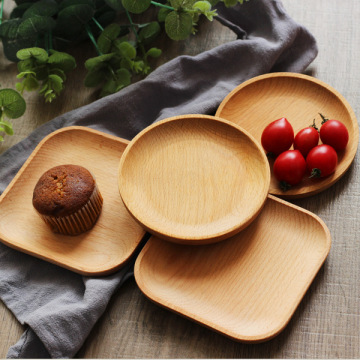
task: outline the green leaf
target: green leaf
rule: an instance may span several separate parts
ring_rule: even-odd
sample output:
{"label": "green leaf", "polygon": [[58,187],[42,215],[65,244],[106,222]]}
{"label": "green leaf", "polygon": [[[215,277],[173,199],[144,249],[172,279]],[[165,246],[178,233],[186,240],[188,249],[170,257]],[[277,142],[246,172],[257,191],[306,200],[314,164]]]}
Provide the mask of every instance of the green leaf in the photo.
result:
{"label": "green leaf", "polygon": [[168,15],[165,20],[165,30],[170,39],[178,41],[179,40],[183,40],[187,38],[191,34],[192,30],[192,18],[190,14],[183,12],[172,11]]}
{"label": "green leaf", "polygon": [[38,0],[15,0],[14,3],[15,1],[16,5],[20,5],[24,3],[30,2],[33,3],[37,1]]}
{"label": "green leaf", "polygon": [[29,48],[20,50],[17,52],[17,56],[19,60],[26,60],[32,58],[36,59],[37,61],[41,63],[45,63],[48,59],[48,55],[46,51],[44,49],[36,47],[32,47],[34,48]]}
{"label": "green leaf", "polygon": [[193,6],[194,9],[199,10],[203,13],[207,12],[211,10],[211,4],[207,1],[197,1]]}
{"label": "green leaf", "polygon": [[58,5],[56,1],[54,0],[40,0],[31,5],[24,13],[23,15],[23,19],[31,18],[35,16],[42,16],[51,17],[57,13],[58,11]]}
{"label": "green leaf", "polygon": [[142,43],[146,45],[152,42],[160,34],[161,30],[161,28],[158,22],[155,21],[148,24],[143,28],[139,31],[139,39]]}
{"label": "green leaf", "polygon": [[223,0],[224,3],[226,7],[231,7],[235,6],[238,2],[238,0]]}
{"label": "green leaf", "polygon": [[174,7],[175,10],[184,9],[191,9],[193,5],[196,1],[197,0],[170,0],[170,3],[172,7]]}
{"label": "green leaf", "polygon": [[54,74],[50,74],[48,78],[49,78],[49,83],[51,84],[51,88],[57,93],[59,93],[62,91],[63,87],[63,79],[59,76]]}
{"label": "green leaf", "polygon": [[119,51],[120,55],[129,59],[134,59],[136,56],[136,51],[135,47],[128,42],[126,41],[124,41],[117,45],[118,53]]}
{"label": "green leaf", "polygon": [[27,76],[23,81],[23,90],[32,91],[38,89],[39,85],[39,83],[35,76]]}
{"label": "green leaf", "polygon": [[22,20],[18,19],[11,19],[3,22],[0,26],[0,37],[4,39],[4,38],[9,39],[14,39],[18,38],[18,30],[20,23],[21,25]]}
{"label": "green leaf", "polygon": [[51,74],[52,74],[59,76],[64,82],[66,79],[66,75],[64,71],[62,69],[58,68],[52,68],[51,70]]}
{"label": "green leaf", "polygon": [[54,19],[50,17],[46,16],[36,16],[29,18],[25,19],[19,26],[18,31],[19,36],[25,38],[37,38],[39,34],[47,33],[55,28],[56,23]]}
{"label": "green leaf", "polygon": [[0,89],[0,107],[4,113],[8,118],[14,119],[19,117],[23,115],[26,109],[26,103],[22,96],[16,91],[12,89]]}
{"label": "green leaf", "polygon": [[122,30],[120,25],[116,23],[113,23],[106,27],[100,35],[97,41],[97,46],[98,44],[99,49],[103,54],[108,53],[111,49],[113,45],[114,40],[118,37]]}
{"label": "green leaf", "polygon": [[95,69],[90,71],[89,71],[86,76],[84,81],[84,85],[87,87],[95,87],[104,82],[104,80],[106,76],[106,71],[103,70],[105,69]]}
{"label": "green leaf", "polygon": [[138,74],[143,72],[145,66],[144,61],[140,60],[136,61],[133,61],[132,64],[132,70],[136,73]]}
{"label": "green leaf", "polygon": [[68,36],[77,36],[84,31],[84,24],[86,24],[91,20],[93,16],[95,11],[93,7],[87,4],[79,4],[75,5],[72,5],[65,8],[58,13],[57,22],[55,32],[57,34],[62,34]]}
{"label": "green leaf", "polygon": [[89,70],[98,69],[107,66],[109,61],[116,55],[113,53],[109,53],[111,54],[106,54],[91,58],[87,60],[86,59],[85,66],[88,71]]}
{"label": "green leaf", "polygon": [[2,126],[0,131],[2,131],[6,133],[8,135],[12,136],[14,133],[12,126],[12,124],[10,122],[3,120],[1,122],[0,120],[0,125]]}
{"label": "green leaf", "polygon": [[120,68],[122,69],[118,69],[116,72],[117,83],[123,85],[124,87],[130,85],[131,81],[131,76],[130,72],[126,69]]}
{"label": "green leaf", "polygon": [[104,28],[115,21],[116,21],[117,13],[113,10],[111,9],[105,12],[99,12],[97,11],[94,15],[94,17],[102,26]]}
{"label": "green leaf", "polygon": [[55,66],[57,67],[55,68],[59,68],[65,72],[68,72],[76,68],[76,61],[74,57],[69,54],[68,53],[51,50],[50,52],[51,54],[48,59],[48,63]]}
{"label": "green leaf", "polygon": [[114,93],[117,92],[118,86],[115,80],[113,79],[109,79],[104,85],[102,88],[100,95],[100,97],[104,97],[106,96]]}
{"label": "green leaf", "polygon": [[146,53],[146,55],[151,57],[153,58],[157,58],[162,54],[162,50],[154,47],[155,48],[150,48]]}
{"label": "green leaf", "polygon": [[31,75],[36,76],[36,73],[32,71],[22,71],[24,72],[20,72],[17,76],[18,80],[19,79],[26,77],[27,75]]}
{"label": "green leaf", "polygon": [[[197,1],[193,6],[194,10],[196,10],[200,12],[202,14],[206,16],[209,21],[212,21],[214,16],[217,16],[217,14],[216,10],[211,10],[211,3],[207,1]],[[194,22],[194,19],[193,20]]]}
{"label": "green leaf", "polygon": [[59,12],[67,7],[74,5],[87,5],[93,8],[94,10],[96,7],[94,1],[95,0],[64,0],[60,2],[59,7]]}
{"label": "green leaf", "polygon": [[19,72],[29,71],[33,71],[32,70],[36,64],[36,60],[34,58],[31,58],[19,61],[18,60],[17,67]]}
{"label": "green leaf", "polygon": [[122,0],[122,4],[125,9],[132,13],[139,14],[145,11],[149,8],[151,4],[151,0]]}
{"label": "green leaf", "polygon": [[10,14],[10,19],[21,18],[25,12],[29,7],[33,5],[34,4],[30,2],[26,2],[26,3],[21,4],[15,7]]}
{"label": "green leaf", "polygon": [[172,10],[165,8],[160,8],[158,12],[158,16],[157,17],[159,22],[164,22],[166,18],[166,17]]}
{"label": "green leaf", "polygon": [[105,3],[111,8],[115,10],[120,12],[124,11],[124,6],[122,4],[121,0],[105,0]]}

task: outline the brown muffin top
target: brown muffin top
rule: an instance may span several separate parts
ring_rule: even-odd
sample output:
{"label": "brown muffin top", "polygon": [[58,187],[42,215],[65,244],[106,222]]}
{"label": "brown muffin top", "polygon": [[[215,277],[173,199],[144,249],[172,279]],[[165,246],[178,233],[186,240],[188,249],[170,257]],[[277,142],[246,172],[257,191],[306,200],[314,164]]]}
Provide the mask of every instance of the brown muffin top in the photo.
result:
{"label": "brown muffin top", "polygon": [[50,169],[43,174],[38,181],[34,189],[33,196],[33,206],[40,214],[59,217],[69,215],[77,211],[87,203],[95,188],[95,181],[90,172],[83,167],[76,165],[61,165]]}

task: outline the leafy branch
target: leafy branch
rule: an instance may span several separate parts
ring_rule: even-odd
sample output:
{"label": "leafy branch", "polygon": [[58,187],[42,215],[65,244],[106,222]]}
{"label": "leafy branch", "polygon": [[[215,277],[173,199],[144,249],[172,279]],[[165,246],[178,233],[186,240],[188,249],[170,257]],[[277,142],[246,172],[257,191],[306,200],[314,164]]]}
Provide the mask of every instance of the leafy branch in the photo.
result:
{"label": "leafy branch", "polygon": [[[18,63],[18,77],[21,81],[15,85],[19,92],[38,90],[48,103],[54,101],[64,89],[67,73],[75,69],[76,65],[75,59],[65,51],[87,39],[91,41],[98,55],[85,61],[87,72],[84,82],[87,87],[101,87],[100,96],[104,96],[117,92],[139,78],[144,77],[152,71],[152,59],[161,56],[162,50],[151,45],[163,30],[174,41],[184,40],[195,33],[201,16],[211,21],[217,14],[214,6],[221,1],[229,8],[245,0],[111,0],[15,0],[17,6],[13,9],[9,19],[2,21],[2,7],[5,0],[2,0],[0,11],[0,37],[3,43],[4,55],[10,60]],[[134,24],[133,15],[145,13],[151,8],[156,9],[155,19],[143,24]],[[125,20],[120,23],[116,20],[120,14]]]}
{"label": "leafy branch", "polygon": [[0,136],[0,142],[4,141],[4,134],[10,135],[10,136],[14,134],[13,128],[11,123],[4,118],[6,117],[12,119],[16,119],[23,115],[26,109],[26,105],[25,101],[21,95],[16,91],[12,89],[0,89],[0,133],[3,133]]}

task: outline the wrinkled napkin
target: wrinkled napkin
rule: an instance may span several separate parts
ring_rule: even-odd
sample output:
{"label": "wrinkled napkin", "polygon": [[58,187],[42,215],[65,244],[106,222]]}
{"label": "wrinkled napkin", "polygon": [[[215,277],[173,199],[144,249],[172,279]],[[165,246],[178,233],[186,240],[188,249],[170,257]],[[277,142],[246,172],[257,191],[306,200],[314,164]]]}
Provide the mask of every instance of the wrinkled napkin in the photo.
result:
{"label": "wrinkled napkin", "polygon": [[[149,124],[167,117],[184,114],[214,114],[219,104],[228,93],[245,80],[264,73],[280,71],[303,72],[317,55],[316,39],[305,28],[289,17],[279,0],[252,0],[231,9],[219,4],[217,20],[237,33],[237,39],[195,56],[180,56],[158,68],[145,79],[124,89],[119,92],[57,117],[34,131],[31,135],[5,152],[0,158],[0,193],[3,191],[42,138],[57,129],[71,125],[86,126],[124,138],[130,139]],[[86,277],[14,250],[0,243],[0,298],[25,327],[25,331],[17,343],[8,350],[7,358],[71,358],[77,353],[94,325],[105,310],[111,297],[132,274],[134,258],[122,269],[116,273],[105,277]]]}

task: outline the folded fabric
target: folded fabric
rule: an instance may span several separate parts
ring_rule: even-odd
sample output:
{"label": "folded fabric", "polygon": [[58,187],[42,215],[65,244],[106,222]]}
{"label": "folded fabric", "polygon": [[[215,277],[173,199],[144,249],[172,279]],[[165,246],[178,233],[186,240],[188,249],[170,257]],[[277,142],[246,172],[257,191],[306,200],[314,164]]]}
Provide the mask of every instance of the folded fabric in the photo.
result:
{"label": "folded fabric", "polygon": [[[4,190],[38,143],[44,136],[62,127],[74,125],[87,126],[125,138],[130,139],[149,124],[167,117],[183,114],[213,114],[224,97],[235,87],[247,79],[268,72],[280,71],[303,72],[317,55],[316,41],[308,31],[289,17],[279,0],[252,0],[231,9],[219,4],[217,20],[237,33],[238,39],[224,44],[195,56],[180,56],[158,68],[144,80],[130,86],[117,93],[55,118],[36,130],[27,138],[4,153],[0,158],[0,193]],[[0,243],[0,297],[21,323],[26,326],[26,331],[17,343],[8,352],[8,358],[72,358],[80,348],[94,325],[105,310],[111,296],[131,274],[135,255],[125,268],[110,276],[102,277],[85,277],[38,259],[16,251]]]}

